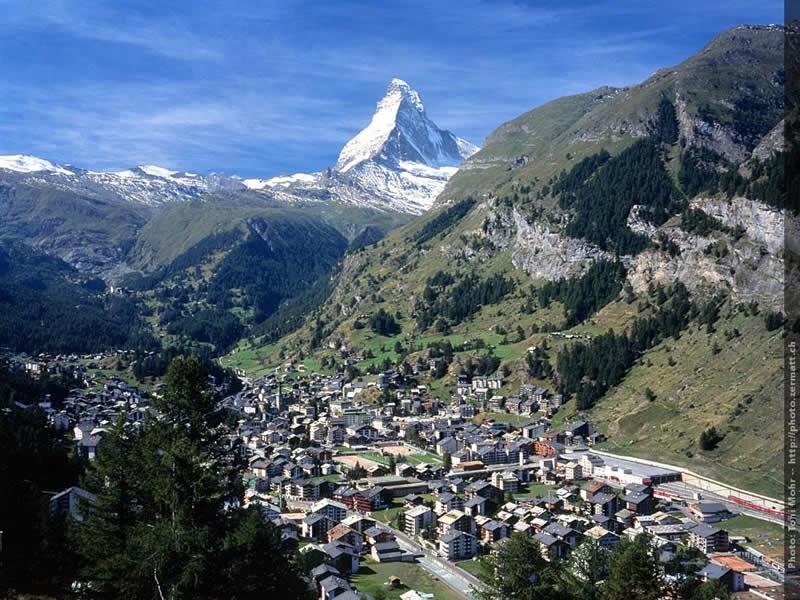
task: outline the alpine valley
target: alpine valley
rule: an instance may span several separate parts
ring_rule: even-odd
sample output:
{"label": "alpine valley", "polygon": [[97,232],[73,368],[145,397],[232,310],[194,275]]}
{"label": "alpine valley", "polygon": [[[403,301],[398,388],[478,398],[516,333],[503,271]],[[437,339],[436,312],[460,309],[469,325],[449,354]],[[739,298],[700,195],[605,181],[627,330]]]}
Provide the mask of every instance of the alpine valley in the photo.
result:
{"label": "alpine valley", "polygon": [[[116,347],[156,353],[191,349],[249,376],[300,369],[374,380],[386,372],[405,374],[446,402],[469,377],[495,375],[503,381],[496,395],[510,398],[529,385],[544,387],[565,400],[552,418],[555,426],[584,417],[598,427],[609,451],[688,466],[699,473],[774,497],[782,491],[782,358],[784,256],[784,227],[796,228],[795,213],[783,209],[783,126],[784,108],[784,27],[739,26],[717,35],[702,51],[630,88],[602,88],[552,101],[497,127],[479,148],[432,123],[417,92],[402,80],[392,79],[369,124],[343,147],[336,163],[324,171],[251,180],[220,174],[199,175],[146,165],[115,172],[96,172],[28,156],[0,156],[0,343],[25,352],[92,352]],[[477,419],[509,419],[509,412],[486,400]],[[716,443],[698,449],[698,438],[713,430]]]}
{"label": "alpine valley", "polygon": [[[346,365],[348,376],[372,376],[396,369],[414,376],[433,394],[447,403],[462,381],[493,374],[503,379],[497,402],[485,402],[477,419],[518,420],[501,402],[531,384],[561,393],[567,402],[553,416],[554,427],[586,418],[609,438],[602,446],[610,451],[682,465],[704,475],[778,497],[782,488],[782,393],[784,227],[796,227],[795,214],[783,211],[784,28],[777,26],[740,26],[717,35],[703,50],[678,65],[659,70],[644,82],[625,88],[604,88],[554,100],[499,126],[452,177],[429,211],[376,242],[346,254],[329,298],[308,314],[302,327],[278,340],[272,336],[244,339],[223,363],[256,374],[286,363],[330,370]],[[708,430],[717,434],[713,449],[699,449],[697,440]]]}

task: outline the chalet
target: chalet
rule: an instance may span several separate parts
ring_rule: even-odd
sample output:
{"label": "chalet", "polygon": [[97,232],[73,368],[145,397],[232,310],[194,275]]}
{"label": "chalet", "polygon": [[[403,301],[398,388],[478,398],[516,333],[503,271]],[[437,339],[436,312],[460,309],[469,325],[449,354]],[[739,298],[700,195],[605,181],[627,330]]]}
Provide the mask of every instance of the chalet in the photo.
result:
{"label": "chalet", "polygon": [[730,592],[737,592],[745,590],[744,574],[743,574],[728,567],[714,562],[710,562],[695,574],[703,582],[718,581]]}
{"label": "chalet", "polygon": [[364,543],[364,538],[361,533],[344,524],[340,523],[328,531],[327,536],[328,542],[343,542],[353,547],[356,552],[360,553]]}
{"label": "chalet", "polygon": [[540,422],[530,423],[523,425],[521,429],[523,437],[533,440],[538,438],[544,435],[548,427],[547,421],[542,421]]}
{"label": "chalet", "polygon": [[358,436],[370,442],[377,440],[380,437],[377,429],[371,425],[367,424],[360,425],[354,425],[347,428],[347,433],[351,436]]}
{"label": "chalet", "polygon": [[481,541],[485,544],[492,544],[504,538],[508,537],[508,524],[494,520],[489,520],[481,525],[480,530],[480,535]]}
{"label": "chalet", "polygon": [[614,514],[614,519],[619,525],[618,529],[623,530],[633,527],[633,518],[636,513],[628,509],[621,509]]}
{"label": "chalet", "polygon": [[729,540],[728,533],[724,530],[714,526],[703,523],[695,526],[688,530],[688,534],[687,545],[691,547],[696,548],[706,554],[713,552],[726,552],[729,548]]}
{"label": "chalet", "polygon": [[346,580],[339,576],[331,575],[324,578],[319,581],[320,593],[320,600],[332,600],[336,598],[343,599],[345,594],[353,591]]}
{"label": "chalet", "polygon": [[409,508],[423,504],[424,499],[420,494],[407,494],[403,499],[404,505]]}
{"label": "chalet", "polygon": [[730,517],[731,513],[723,504],[716,502],[709,502],[706,501],[693,504],[688,507],[688,511],[691,517],[695,520],[702,523],[714,523]]}
{"label": "chalet", "polygon": [[467,403],[459,405],[457,409],[458,415],[463,419],[468,419],[473,418],[476,414],[476,409],[474,405]]}
{"label": "chalet", "polygon": [[583,500],[588,501],[596,494],[601,493],[607,493],[612,489],[608,485],[602,482],[593,480],[588,482],[581,486],[579,494]]}
{"label": "chalet", "polygon": [[575,480],[579,480],[583,478],[583,473],[581,465],[577,462],[571,461],[566,464],[564,471],[564,474],[566,479],[571,481]]}
{"label": "chalet", "polygon": [[493,473],[491,479],[492,485],[500,490],[504,493],[518,493],[520,486],[520,481],[516,474],[510,471],[501,472],[497,472]]}
{"label": "chalet", "polygon": [[506,407],[506,397],[499,395],[494,395],[489,399],[488,406],[489,410],[495,412],[499,412],[503,411]]}
{"label": "chalet", "polygon": [[386,468],[382,465],[376,464],[372,464],[367,466],[365,470],[368,477],[377,477],[382,476],[386,474]]}
{"label": "chalet", "polygon": [[579,461],[579,463],[582,468],[583,473],[585,477],[594,475],[595,471],[600,469],[604,466],[604,462],[602,458],[594,454],[590,454],[586,453]]}
{"label": "chalet", "polygon": [[621,498],[626,509],[637,514],[650,514],[655,510],[656,504],[655,498],[651,495],[644,492],[630,492]]}
{"label": "chalet", "polygon": [[451,436],[440,440],[436,443],[436,453],[441,456],[448,454],[453,454],[458,451],[461,447],[460,442],[456,438]]}
{"label": "chalet", "polygon": [[476,495],[491,501],[499,501],[502,497],[502,492],[495,486],[488,482],[479,480],[470,484],[466,488],[466,492],[467,498],[474,498]]}
{"label": "chalet", "polygon": [[395,536],[389,528],[381,525],[374,525],[363,532],[367,543],[371,546],[375,544],[388,542],[394,540]]}
{"label": "chalet", "polygon": [[602,548],[611,549],[619,542],[619,536],[600,526],[595,526],[585,532],[585,535],[594,539]]}
{"label": "chalet", "polygon": [[563,541],[543,531],[533,535],[533,539],[539,543],[541,547],[543,557],[549,561],[553,561],[565,558],[569,549],[568,545]]}
{"label": "chalet", "polygon": [[323,499],[312,505],[310,510],[311,514],[317,514],[325,516],[335,523],[341,522],[347,515],[347,507],[340,502],[328,499]]}
{"label": "chalet", "polygon": [[359,556],[355,549],[348,544],[336,541],[324,544],[322,547],[323,552],[327,555],[328,559],[326,562],[337,568],[341,573],[346,574],[356,573],[359,568]]}
{"label": "chalet", "polygon": [[436,521],[436,516],[432,510],[425,506],[417,506],[404,513],[405,521],[405,532],[412,536],[419,535],[426,529],[434,525]]}
{"label": "chalet", "polygon": [[476,538],[472,535],[459,530],[450,530],[440,536],[438,540],[438,554],[450,561],[473,558],[476,554],[477,546]]}
{"label": "chalet", "polygon": [[51,517],[57,514],[65,514],[77,522],[82,522],[87,514],[92,511],[96,503],[96,495],[76,486],[73,486],[51,497],[49,501],[49,513]]}
{"label": "chalet", "polygon": [[435,512],[438,514],[442,514],[454,510],[461,510],[464,506],[463,498],[456,494],[449,492],[444,492],[438,495],[435,506]]}
{"label": "chalet", "polygon": [[612,516],[608,516],[601,514],[592,514],[591,519],[595,526],[601,527],[613,533],[619,533],[621,529],[620,523]]}
{"label": "chalet", "polygon": [[409,556],[400,547],[395,539],[384,542],[373,544],[370,549],[370,554],[373,560],[377,562],[393,562],[403,560],[404,556]]}
{"label": "chalet", "polygon": [[582,440],[587,438],[594,433],[594,429],[592,425],[585,421],[576,421],[564,428],[565,438],[565,443],[572,445],[577,440]]}
{"label": "chalet", "polygon": [[453,510],[439,517],[437,524],[437,528],[440,534],[444,534],[450,531],[456,530],[471,534],[475,534],[475,521],[471,516],[457,510]]}
{"label": "chalet", "polygon": [[463,512],[473,517],[480,515],[486,515],[488,511],[488,500],[480,496],[476,495],[463,502]]}
{"label": "chalet", "polygon": [[363,534],[367,530],[375,526],[377,522],[373,519],[359,515],[348,515],[341,523]]}
{"label": "chalet", "polygon": [[619,500],[616,495],[609,493],[598,493],[586,500],[592,505],[593,513],[610,517],[616,513],[619,509]]}
{"label": "chalet", "polygon": [[280,517],[281,513],[280,507],[277,506],[269,502],[263,501],[257,501],[253,504],[257,505],[260,510],[262,517],[265,522],[271,522],[276,519]]}
{"label": "chalet", "polygon": [[333,576],[340,577],[341,573],[336,568],[331,565],[323,563],[311,570],[311,577],[318,588],[321,581],[326,578]]}
{"label": "chalet", "polygon": [[314,513],[308,515],[303,519],[301,529],[303,537],[308,538],[312,538],[317,540],[321,540],[327,538],[327,533],[335,524],[332,520],[322,514],[312,514]]}
{"label": "chalet", "polygon": [[575,548],[578,544],[582,537],[581,534],[571,528],[556,522],[551,522],[542,531],[566,543],[571,548]]}
{"label": "chalet", "polygon": [[301,479],[289,481],[283,492],[291,499],[307,501],[314,501],[319,499],[321,495],[321,487],[327,483],[321,480]]}
{"label": "chalet", "polygon": [[406,463],[399,463],[395,465],[395,475],[399,477],[408,477],[413,476],[415,472],[414,467]]}

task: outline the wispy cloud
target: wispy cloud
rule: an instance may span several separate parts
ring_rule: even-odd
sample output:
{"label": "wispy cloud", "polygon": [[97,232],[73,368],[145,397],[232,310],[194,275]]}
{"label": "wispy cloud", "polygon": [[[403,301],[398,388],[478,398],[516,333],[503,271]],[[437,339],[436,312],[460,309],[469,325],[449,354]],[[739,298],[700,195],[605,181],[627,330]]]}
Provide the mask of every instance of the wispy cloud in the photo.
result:
{"label": "wispy cloud", "polygon": [[33,32],[40,31],[58,32],[86,40],[125,45],[159,56],[182,60],[221,60],[224,55],[214,38],[193,32],[179,15],[167,15],[157,18],[124,10],[119,3],[99,3],[91,1],[40,0],[35,2],[13,3],[15,11],[6,13],[2,20]]}
{"label": "wispy cloud", "polygon": [[639,81],[657,68],[676,63],[704,45],[715,32],[739,22],[780,21],[783,6],[775,0],[761,3],[681,0],[667,13],[661,4],[642,0],[564,1],[463,0],[458,6],[425,0],[308,2],[304,1],[194,0],[190,3],[134,0],[0,0],[0,96],[0,153],[27,152],[91,168],[121,168],[145,162],[194,171],[225,170],[250,176],[319,168],[332,164],[341,145],[367,122],[390,77],[400,76],[418,88],[433,120],[478,144],[497,125],[557,96],[584,91],[604,84],[621,85]]}

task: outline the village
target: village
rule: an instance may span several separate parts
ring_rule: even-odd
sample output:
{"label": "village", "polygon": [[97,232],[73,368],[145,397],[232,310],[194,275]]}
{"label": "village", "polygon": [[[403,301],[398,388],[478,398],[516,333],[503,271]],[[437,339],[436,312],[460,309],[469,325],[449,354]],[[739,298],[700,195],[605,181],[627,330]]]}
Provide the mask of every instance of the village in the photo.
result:
{"label": "village", "polygon": [[[588,537],[609,550],[624,537],[648,533],[663,565],[690,548],[706,558],[696,575],[704,580],[719,580],[732,592],[757,593],[755,597],[778,598],[782,573],[781,552],[769,552],[728,524],[746,518],[731,503],[682,487],[681,472],[612,455],[597,448],[605,439],[587,420],[552,426],[563,398],[541,387],[524,385],[514,397],[501,396],[502,376],[460,378],[449,403],[433,397],[414,377],[394,371],[382,372],[372,381],[305,372],[303,366],[287,365],[256,380],[242,378],[242,389],[220,401],[234,430],[230,446],[243,449],[248,466],[244,476],[246,505],[258,505],[264,518],[277,526],[285,552],[303,554],[321,600],[363,598],[466,598],[478,587],[479,556],[495,553],[516,531],[534,538],[548,562],[564,560]],[[87,460],[94,460],[105,429],[121,415],[134,427],[152,413],[151,401],[164,385],[140,386],[100,366],[104,357],[44,356],[12,360],[10,365],[34,375],[67,370],[81,382],[57,408],[45,397],[39,405],[55,428],[69,433],[77,451]],[[93,495],[75,486],[51,497],[51,512],[65,511],[78,520]],[[764,529],[778,526],[763,521]],[[221,393],[226,390],[210,377]]]}

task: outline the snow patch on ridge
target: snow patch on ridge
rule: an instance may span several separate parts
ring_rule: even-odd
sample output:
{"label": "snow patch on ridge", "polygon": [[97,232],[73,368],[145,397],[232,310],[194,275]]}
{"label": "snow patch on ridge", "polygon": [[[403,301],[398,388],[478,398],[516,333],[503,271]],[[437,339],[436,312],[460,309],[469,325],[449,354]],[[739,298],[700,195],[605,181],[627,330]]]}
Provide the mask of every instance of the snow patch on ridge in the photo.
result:
{"label": "snow patch on ridge", "polygon": [[27,155],[6,155],[0,157],[0,168],[23,173],[48,172],[72,175],[73,173],[63,167],[55,165],[47,160]]}

